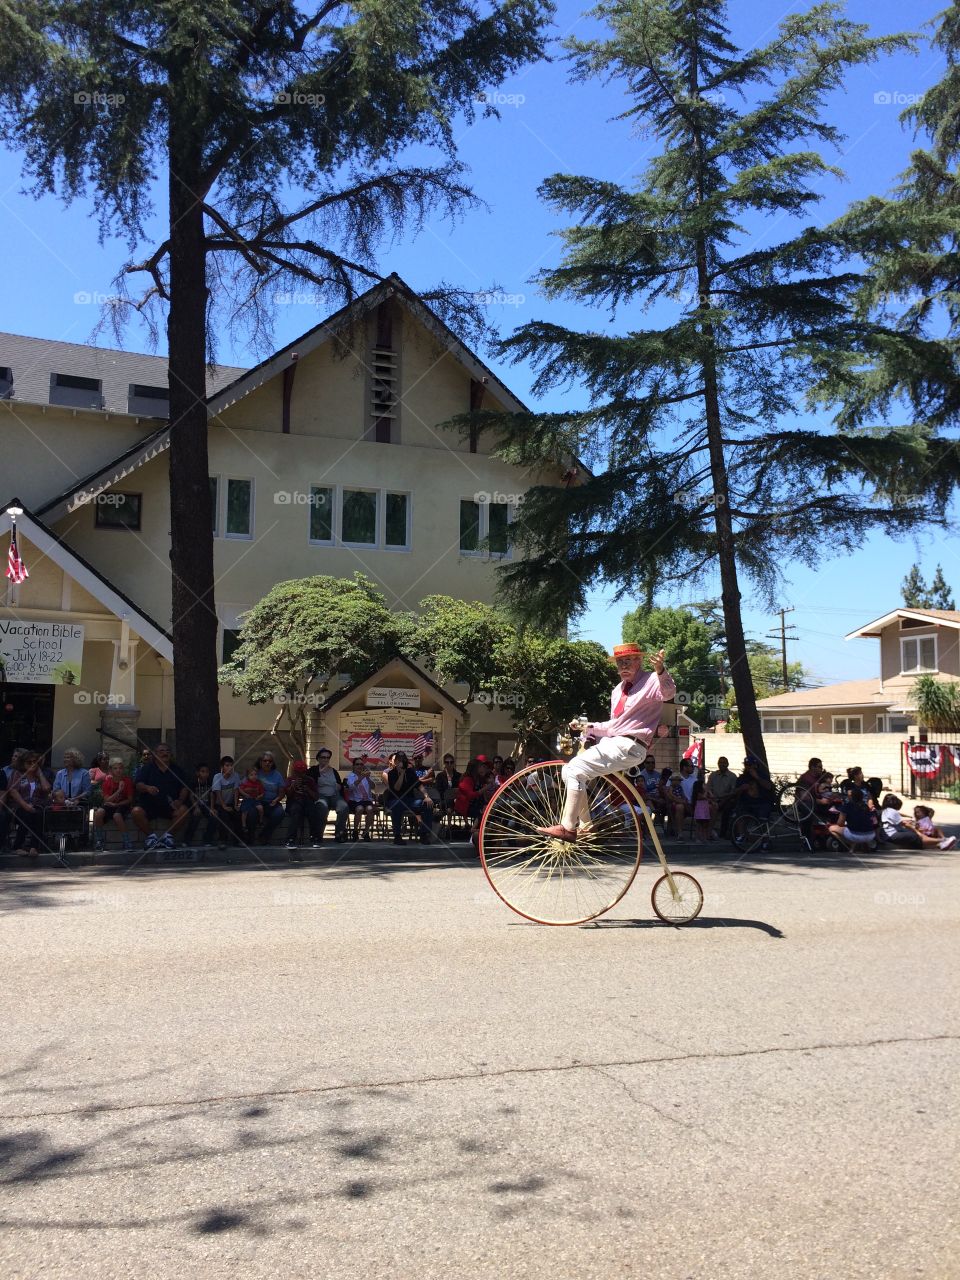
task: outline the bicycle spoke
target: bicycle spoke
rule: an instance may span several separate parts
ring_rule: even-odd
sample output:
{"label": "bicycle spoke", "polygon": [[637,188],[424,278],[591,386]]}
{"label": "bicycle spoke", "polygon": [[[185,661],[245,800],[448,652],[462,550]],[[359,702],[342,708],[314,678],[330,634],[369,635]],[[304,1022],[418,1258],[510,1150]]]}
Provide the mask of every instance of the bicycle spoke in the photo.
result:
{"label": "bicycle spoke", "polygon": [[640,830],[637,816],[622,791],[604,778],[590,782],[584,797],[581,827],[576,842],[565,842],[537,834],[535,828],[555,825],[560,821],[565,793],[558,762],[521,769],[494,797],[483,817],[480,840],[482,865],[493,888],[512,908],[528,918],[551,923],[575,923],[595,917],[620,899],[635,875],[640,849]]}

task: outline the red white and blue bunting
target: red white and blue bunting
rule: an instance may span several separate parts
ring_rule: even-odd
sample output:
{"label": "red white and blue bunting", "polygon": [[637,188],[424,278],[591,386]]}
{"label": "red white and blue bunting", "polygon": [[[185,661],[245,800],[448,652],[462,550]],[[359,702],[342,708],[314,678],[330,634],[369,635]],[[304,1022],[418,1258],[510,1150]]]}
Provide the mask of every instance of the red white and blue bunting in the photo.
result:
{"label": "red white and blue bunting", "polygon": [[[909,767],[913,775],[927,778],[935,776],[940,770],[943,754],[943,748],[938,744],[923,743],[919,744],[910,744],[904,743],[904,749]],[[956,765],[960,754],[960,748],[948,747]]]}

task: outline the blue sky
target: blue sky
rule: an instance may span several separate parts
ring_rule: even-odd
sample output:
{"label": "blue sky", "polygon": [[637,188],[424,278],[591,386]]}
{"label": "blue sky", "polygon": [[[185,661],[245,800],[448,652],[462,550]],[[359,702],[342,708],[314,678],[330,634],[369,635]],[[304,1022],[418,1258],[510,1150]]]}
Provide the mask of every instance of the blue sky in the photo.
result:
{"label": "blue sky", "polygon": [[[491,319],[503,333],[534,317],[600,328],[607,314],[544,301],[530,280],[536,271],[558,261],[557,219],[536,197],[537,184],[554,172],[581,173],[630,183],[657,144],[632,135],[628,123],[610,120],[626,105],[619,86],[567,83],[567,67],[560,58],[530,68],[499,87],[501,120],[481,120],[457,133],[461,157],[470,167],[472,184],[489,208],[468,213],[456,226],[433,223],[416,240],[383,247],[381,267],[399,272],[414,288],[425,289],[442,278],[468,289],[487,290],[494,281],[508,300],[490,308]],[[66,207],[51,196],[37,201],[23,191],[20,156],[0,147],[0,234],[4,246],[5,288],[0,299],[0,329],[75,342],[88,340],[98,317],[95,303],[75,301],[77,295],[109,295],[114,274],[128,255],[122,240],[100,244],[91,200]],[[947,536],[926,532],[914,542],[896,543],[876,535],[856,555],[835,557],[828,546],[815,568],[789,564],[781,604],[795,608],[789,619],[799,634],[789,651],[821,682],[864,677],[877,672],[875,641],[843,641],[843,634],[900,603],[899,583],[915,559],[930,579],[939,560],[956,592],[960,593],[960,556]],[[831,98],[827,115],[848,136],[840,154],[826,157],[843,168],[847,181],[826,181],[816,217],[825,219],[840,213],[851,200],[889,190],[907,161],[912,140],[897,120],[904,102],[931,87],[944,73],[943,59],[922,42],[919,56],[899,53],[849,73],[844,90]],[[742,48],[769,42],[783,16],[808,8],[767,2],[731,5],[731,36]],[[611,645],[619,639],[620,616],[632,603],[612,604],[609,596],[597,592],[579,626],[579,634]],[[907,8],[890,0],[854,0],[846,14],[880,36],[905,29]],[[295,304],[276,307],[276,345],[292,340],[322,317],[313,305]],[[585,35],[596,28],[577,2],[559,0],[556,36]],[[749,634],[763,636],[778,620],[745,591],[745,621]],[[525,366],[494,366],[521,397],[528,398],[532,374]],[[257,357],[225,334],[220,336],[219,359],[245,365]],[[709,580],[658,602],[677,603],[720,593],[717,583]],[[911,8],[911,29],[919,30],[940,8],[922,0]],[[149,350],[145,333],[131,324],[125,340],[131,350]],[[757,226],[758,241],[775,228]],[[777,239],[791,232],[789,222],[778,229]],[[543,406],[558,407],[559,392]]]}

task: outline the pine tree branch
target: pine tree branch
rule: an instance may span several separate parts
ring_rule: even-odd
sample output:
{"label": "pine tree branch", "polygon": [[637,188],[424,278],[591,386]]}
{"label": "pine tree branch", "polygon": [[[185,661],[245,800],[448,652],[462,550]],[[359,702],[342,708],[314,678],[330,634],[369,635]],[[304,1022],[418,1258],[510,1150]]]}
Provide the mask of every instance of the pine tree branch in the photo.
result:
{"label": "pine tree branch", "polygon": [[[203,211],[215,224],[219,226],[235,249],[240,252],[251,268],[256,274],[261,276],[266,273],[266,268],[255,258],[256,248],[233,227],[227,221],[215,208],[204,202],[202,206]],[[210,249],[221,247],[222,243],[207,238],[204,245]]]}
{"label": "pine tree branch", "polygon": [[169,296],[160,273],[160,264],[169,251],[170,242],[167,238],[159,245],[150,258],[136,264],[131,264],[123,269],[122,274],[131,274],[143,271],[149,273],[154,281],[154,289],[158,297],[165,301],[169,302]]}

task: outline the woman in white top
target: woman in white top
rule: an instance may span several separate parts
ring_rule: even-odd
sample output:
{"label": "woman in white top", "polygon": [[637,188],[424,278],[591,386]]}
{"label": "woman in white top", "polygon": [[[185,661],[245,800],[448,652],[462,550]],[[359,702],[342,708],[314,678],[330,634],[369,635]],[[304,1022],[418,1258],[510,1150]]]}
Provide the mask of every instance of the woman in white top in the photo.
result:
{"label": "woman in white top", "polygon": [[375,804],[369,769],[362,758],[357,758],[352,761],[353,768],[344,781],[347,805],[354,818],[353,829],[353,840],[358,841],[360,836],[361,815],[363,819],[363,839],[367,841],[371,840],[371,827]]}

